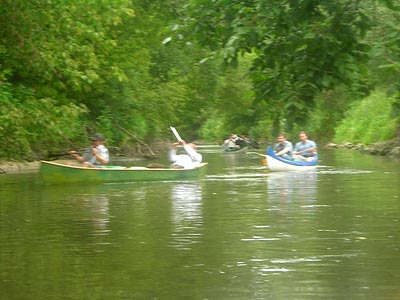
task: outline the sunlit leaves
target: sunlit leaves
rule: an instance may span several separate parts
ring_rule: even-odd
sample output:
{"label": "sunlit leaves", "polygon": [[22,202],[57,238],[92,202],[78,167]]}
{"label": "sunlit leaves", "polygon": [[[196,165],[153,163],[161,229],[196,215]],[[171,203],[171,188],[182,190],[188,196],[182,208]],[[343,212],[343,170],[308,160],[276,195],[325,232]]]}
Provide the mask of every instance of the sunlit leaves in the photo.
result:
{"label": "sunlit leaves", "polygon": [[99,86],[107,75],[113,77],[120,81],[126,80],[121,69],[104,63],[105,58],[107,58],[117,46],[115,27],[121,24],[124,19],[132,17],[134,13],[128,0],[107,1],[100,0],[86,1],[81,0],[69,1],[56,0],[47,2],[39,1],[6,1],[3,5],[9,8],[1,25],[5,42],[10,50],[10,59],[4,64],[15,70],[15,75],[28,81],[39,81],[43,84],[53,83],[62,92],[68,93],[75,92],[88,92]]}
{"label": "sunlit leaves", "polygon": [[393,110],[393,104],[396,100],[392,97],[387,97],[383,91],[376,91],[366,98],[365,98],[360,101],[355,103],[352,108],[346,113],[346,117],[338,126],[335,137],[336,142],[358,142],[368,144],[393,138],[396,127],[396,121],[392,114]]}

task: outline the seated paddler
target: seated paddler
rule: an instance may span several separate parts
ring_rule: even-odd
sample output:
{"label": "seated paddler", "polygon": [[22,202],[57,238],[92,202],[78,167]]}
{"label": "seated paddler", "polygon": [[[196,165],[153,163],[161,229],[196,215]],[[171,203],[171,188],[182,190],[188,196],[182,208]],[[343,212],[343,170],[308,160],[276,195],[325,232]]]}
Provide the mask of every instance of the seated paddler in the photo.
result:
{"label": "seated paddler", "polygon": [[291,142],[287,140],[287,138],[285,134],[284,133],[280,133],[277,138],[278,142],[275,144],[273,149],[275,154],[276,155],[284,159],[290,160],[294,159],[292,157],[293,146]]}
{"label": "seated paddler", "polygon": [[81,155],[75,151],[71,151],[69,152],[72,157],[82,165],[80,166],[89,167],[100,168],[105,166],[109,161],[109,154],[108,150],[104,145],[104,138],[102,134],[97,133],[89,138],[91,142],[91,146]]}
{"label": "seated paddler", "polygon": [[[202,155],[196,151],[197,146],[193,143],[186,143],[184,140],[179,142],[173,143],[169,152],[169,159],[172,163],[172,167],[188,169],[199,167],[202,161]],[[185,150],[185,154],[177,154],[178,149],[178,145],[183,145],[183,149]]]}
{"label": "seated paddler", "polygon": [[317,146],[315,142],[311,140],[309,140],[307,134],[303,131],[299,133],[299,142],[297,142],[294,148],[293,155],[294,160],[303,161],[312,161],[317,154]]}

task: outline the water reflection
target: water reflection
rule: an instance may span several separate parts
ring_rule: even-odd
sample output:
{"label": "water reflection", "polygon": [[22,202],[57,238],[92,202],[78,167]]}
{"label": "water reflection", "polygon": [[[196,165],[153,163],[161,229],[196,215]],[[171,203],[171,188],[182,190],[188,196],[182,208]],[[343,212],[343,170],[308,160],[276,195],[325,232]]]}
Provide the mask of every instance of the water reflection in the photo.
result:
{"label": "water reflection", "polygon": [[304,200],[308,202],[312,202],[316,200],[317,184],[317,172],[313,171],[308,172],[278,172],[270,173],[267,177],[267,193],[270,195],[269,200],[272,201],[291,202],[296,199]]}
{"label": "water reflection", "polygon": [[110,220],[109,209],[110,211],[109,204],[109,199],[105,195],[99,194],[101,195],[89,195],[82,199],[83,205],[86,209],[88,216],[86,220],[90,222],[93,229],[92,234],[95,236],[108,235],[109,231],[110,231],[108,227]]}
{"label": "water reflection", "polygon": [[173,185],[171,189],[172,213],[172,223],[173,227],[172,232],[172,246],[182,250],[191,250],[190,244],[198,243],[198,240],[201,235],[203,219],[202,214],[202,191],[200,183],[178,183],[180,184]]}
{"label": "water reflection", "polygon": [[104,246],[110,244],[108,237],[110,233],[110,202],[105,194],[83,194],[79,195],[71,195],[69,200],[71,200],[81,211],[76,212],[73,222],[79,226],[78,234],[83,234],[82,239],[84,240],[88,240],[88,246],[92,245],[91,251],[98,252],[104,252]]}
{"label": "water reflection", "polygon": [[47,186],[42,190],[41,197],[45,206],[56,214],[62,214],[57,223],[48,224],[56,231],[68,231],[74,239],[82,241],[87,241],[87,249],[91,251],[102,251],[103,246],[109,244],[108,239],[110,232],[110,201],[107,194],[108,189],[103,186],[89,185],[84,186],[75,186],[71,188],[63,186]]}

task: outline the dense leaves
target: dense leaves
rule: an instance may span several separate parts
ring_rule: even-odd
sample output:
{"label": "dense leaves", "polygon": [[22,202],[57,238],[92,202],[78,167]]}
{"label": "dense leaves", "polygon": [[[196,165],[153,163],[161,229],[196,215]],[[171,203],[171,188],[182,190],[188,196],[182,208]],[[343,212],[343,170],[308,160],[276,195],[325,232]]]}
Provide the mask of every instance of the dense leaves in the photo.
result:
{"label": "dense leaves", "polygon": [[193,36],[202,45],[206,45],[223,57],[227,63],[236,65],[242,52],[256,53],[256,57],[253,64],[251,76],[255,87],[256,97],[259,101],[265,101],[270,109],[271,117],[286,121],[290,125],[297,123],[304,123],[318,93],[326,89],[333,89],[337,84],[357,82],[362,74],[362,64],[366,61],[368,46],[361,41],[369,25],[369,21],[358,1],[320,1],[316,0],[278,1],[264,1],[260,0],[244,1],[235,0],[231,1],[220,0],[212,1],[193,1],[189,9],[192,18],[187,21],[184,28],[189,39]]}
{"label": "dense leaves", "polygon": [[[15,104],[11,111],[2,106],[3,121],[11,126],[3,126],[0,140],[7,143],[10,147],[1,151],[0,158],[29,158],[36,149],[35,144],[47,146],[48,137],[54,138],[54,146],[64,143],[66,148],[71,146],[65,139],[80,143],[87,143],[83,137],[91,132],[100,131],[107,135],[109,143],[120,144],[131,138],[118,130],[115,124],[120,125],[142,138],[162,136],[168,129],[168,125],[181,125],[186,122],[191,125],[186,126],[191,133],[202,118],[201,107],[193,104],[193,95],[199,99],[213,99],[205,82],[215,83],[206,68],[194,65],[203,55],[200,49],[181,49],[175,46],[164,46],[161,42],[168,24],[175,13],[174,1],[132,2],[124,0],[112,1],[97,0],[87,1],[65,1],[61,0],[47,1],[32,0],[28,1],[6,1],[0,5],[0,59],[1,99],[11,99]],[[70,124],[48,122],[47,116],[57,118],[57,111],[63,111]],[[55,136],[49,132],[50,127],[63,133]],[[68,115],[68,110],[76,110],[77,115]],[[196,83],[199,77],[205,78],[200,85]],[[12,148],[9,140],[15,140],[16,146]],[[28,126],[21,119],[33,121]],[[80,135],[73,129],[80,128]],[[22,155],[16,154],[17,148]],[[84,111],[90,112],[83,116]],[[208,95],[198,95],[203,92]]]}
{"label": "dense leaves", "polygon": [[68,148],[85,144],[87,135],[99,130],[106,135],[110,144],[121,146],[131,140],[121,126],[142,139],[171,138],[168,126],[177,126],[187,139],[199,138],[219,143],[223,136],[233,132],[267,140],[279,130],[294,132],[301,129],[311,130],[320,137],[331,138],[352,102],[359,101],[377,88],[392,96],[378,96],[391,104],[387,106],[390,122],[398,123],[400,107],[398,78],[400,70],[400,10],[397,1],[311,0],[156,0],[152,1],[106,0],[3,0],[0,6],[0,142],[6,146],[0,149],[0,159],[36,159],[45,149],[60,147]]}
{"label": "dense leaves", "polygon": [[67,138],[70,136],[81,137],[86,111],[84,107],[73,105],[75,104],[61,105],[57,105],[55,100],[48,98],[36,99],[29,90],[23,89],[18,89],[19,97],[25,100],[21,103],[11,89],[10,84],[2,84],[0,87],[0,140],[4,146],[2,147],[1,158],[12,159],[32,159],[35,157],[33,151],[39,153],[45,149],[49,149],[66,144],[70,148],[74,148],[75,145]]}
{"label": "dense leaves", "polygon": [[129,1],[124,0],[110,1],[95,0],[91,1],[64,1],[60,0],[46,1],[12,1],[4,0],[2,4],[2,44],[7,46],[8,58],[2,63],[13,70],[13,78],[20,79],[28,83],[45,89],[49,85],[59,93],[63,93],[73,97],[81,93],[91,92],[94,87],[98,87],[106,80],[115,79],[119,81],[126,80],[126,76],[121,69],[106,59],[116,48],[116,27],[125,19],[133,16],[133,11],[129,6]]}

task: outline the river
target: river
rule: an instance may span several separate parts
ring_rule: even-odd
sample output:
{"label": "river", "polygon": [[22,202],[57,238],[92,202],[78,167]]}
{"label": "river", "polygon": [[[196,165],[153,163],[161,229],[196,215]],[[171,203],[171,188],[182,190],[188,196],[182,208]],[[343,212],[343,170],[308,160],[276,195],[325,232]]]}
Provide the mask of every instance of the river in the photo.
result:
{"label": "river", "polygon": [[275,299],[279,300],[346,299],[400,299],[400,162],[381,157],[375,157],[348,150],[320,150],[320,165],[316,171],[301,173],[293,172],[269,173],[255,154],[227,154],[203,148],[203,157],[209,164],[205,177],[195,181],[110,184],[42,185],[38,173],[6,174],[0,176],[0,300],[88,299],[92,300],[153,299],[238,300]]}

